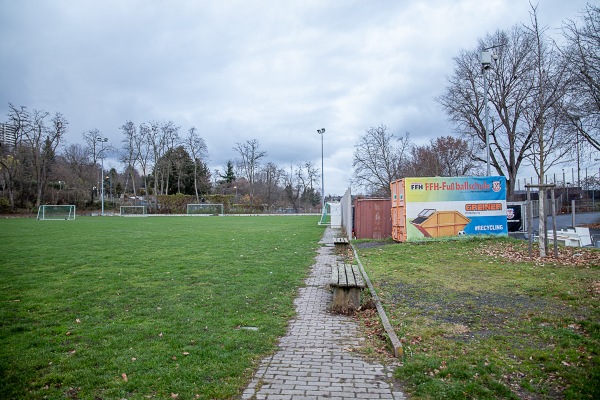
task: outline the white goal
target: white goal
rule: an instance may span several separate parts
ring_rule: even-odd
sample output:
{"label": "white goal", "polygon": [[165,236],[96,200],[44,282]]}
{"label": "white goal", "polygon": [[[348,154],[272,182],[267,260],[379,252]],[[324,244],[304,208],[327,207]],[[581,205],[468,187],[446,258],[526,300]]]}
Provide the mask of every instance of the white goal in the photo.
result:
{"label": "white goal", "polygon": [[120,216],[146,216],[147,214],[146,206],[121,206],[120,209]]}
{"label": "white goal", "polygon": [[37,216],[37,220],[74,220],[76,216],[76,209],[75,205],[40,205]]}
{"label": "white goal", "polygon": [[200,204],[187,204],[187,215],[224,215],[224,207],[222,203],[215,204],[204,203]]}

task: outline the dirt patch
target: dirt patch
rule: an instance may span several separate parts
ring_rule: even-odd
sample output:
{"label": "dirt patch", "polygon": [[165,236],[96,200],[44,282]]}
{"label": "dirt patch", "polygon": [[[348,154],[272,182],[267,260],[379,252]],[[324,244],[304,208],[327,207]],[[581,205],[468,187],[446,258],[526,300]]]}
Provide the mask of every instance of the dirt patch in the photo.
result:
{"label": "dirt patch", "polygon": [[[392,294],[393,303],[416,310],[424,317],[456,327],[456,336],[464,339],[484,336],[501,335],[504,331],[505,324],[510,320],[518,320],[529,319],[536,315],[550,312],[556,315],[572,315],[573,310],[565,308],[561,309],[556,308],[556,303],[539,298],[535,299],[525,295],[507,295],[496,293],[467,293],[463,291],[443,290],[422,285],[397,284],[393,285],[383,284],[384,289]],[[449,333],[452,337],[452,328]]]}

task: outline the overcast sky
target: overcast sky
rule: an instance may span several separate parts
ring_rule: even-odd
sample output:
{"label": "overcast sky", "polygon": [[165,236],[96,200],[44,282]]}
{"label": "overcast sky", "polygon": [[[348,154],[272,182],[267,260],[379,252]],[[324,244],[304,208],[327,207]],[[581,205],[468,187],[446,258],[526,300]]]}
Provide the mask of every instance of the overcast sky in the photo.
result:
{"label": "overcast sky", "polygon": [[[123,138],[119,128],[129,119],[137,125],[153,120],[175,122],[183,136],[193,125],[207,143],[212,171],[237,156],[233,148],[238,143],[257,138],[269,161],[287,169],[291,163],[310,161],[321,167],[321,138],[316,129],[324,128],[325,193],[343,195],[352,174],[352,154],[357,140],[369,127],[384,124],[395,134],[409,133],[414,143],[425,144],[432,138],[454,133],[435,97],[441,95],[453,70],[452,58],[464,50],[476,49],[477,40],[494,31],[529,22],[529,0],[363,0],[267,0],[169,1],[141,0],[0,0],[0,120],[5,120],[9,104],[62,113],[69,122],[67,143],[83,143],[82,133],[96,128],[117,147]],[[556,30],[566,18],[575,19],[585,7],[586,0],[539,0],[539,22]],[[110,166],[122,169],[115,160]]]}

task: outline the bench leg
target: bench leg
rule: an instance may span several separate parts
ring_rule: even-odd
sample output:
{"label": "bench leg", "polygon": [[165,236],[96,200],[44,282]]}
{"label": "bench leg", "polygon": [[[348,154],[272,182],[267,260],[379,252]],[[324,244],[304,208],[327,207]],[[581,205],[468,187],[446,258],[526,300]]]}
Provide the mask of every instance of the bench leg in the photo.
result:
{"label": "bench leg", "polygon": [[334,287],[333,292],[332,310],[335,312],[345,314],[351,314],[355,312],[360,305],[360,289],[356,288]]}

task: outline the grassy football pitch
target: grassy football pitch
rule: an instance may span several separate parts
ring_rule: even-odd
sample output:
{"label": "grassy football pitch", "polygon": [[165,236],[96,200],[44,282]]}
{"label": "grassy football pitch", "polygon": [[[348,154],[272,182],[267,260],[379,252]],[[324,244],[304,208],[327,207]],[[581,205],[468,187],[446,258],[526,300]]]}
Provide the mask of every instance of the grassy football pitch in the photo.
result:
{"label": "grassy football pitch", "polygon": [[0,399],[71,398],[140,399],[151,398],[229,398],[240,394],[259,360],[275,348],[278,337],[284,334],[287,322],[294,312],[293,300],[314,259],[323,228],[317,225],[318,217],[197,217],[103,218],[82,217],[72,221],[38,221],[34,219],[0,219]]}

